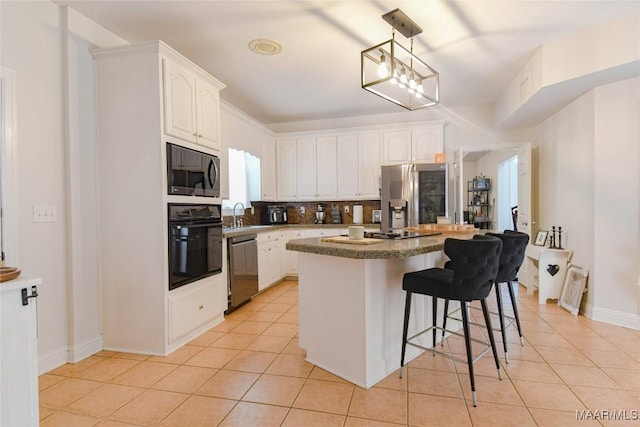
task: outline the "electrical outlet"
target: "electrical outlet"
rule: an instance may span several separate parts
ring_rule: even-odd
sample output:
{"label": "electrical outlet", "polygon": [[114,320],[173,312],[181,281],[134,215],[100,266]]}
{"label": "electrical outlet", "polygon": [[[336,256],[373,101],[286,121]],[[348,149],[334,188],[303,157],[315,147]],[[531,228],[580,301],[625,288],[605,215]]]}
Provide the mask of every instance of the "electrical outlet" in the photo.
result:
{"label": "electrical outlet", "polygon": [[33,205],[33,222],[57,222],[57,214],[55,206],[47,205]]}
{"label": "electrical outlet", "polygon": [[300,214],[304,215],[305,213],[305,208],[306,207],[302,206],[300,208]]}
{"label": "electrical outlet", "polygon": [[345,205],[344,207],[344,211],[345,213],[349,213],[349,205]]}

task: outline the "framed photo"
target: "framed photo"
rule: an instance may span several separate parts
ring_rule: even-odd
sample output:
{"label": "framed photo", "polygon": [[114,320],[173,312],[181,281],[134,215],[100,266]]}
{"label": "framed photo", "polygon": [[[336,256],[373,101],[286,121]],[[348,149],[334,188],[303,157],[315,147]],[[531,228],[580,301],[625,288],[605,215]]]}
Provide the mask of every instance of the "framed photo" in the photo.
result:
{"label": "framed photo", "polygon": [[544,246],[546,242],[548,234],[548,231],[543,230],[539,230],[536,235],[535,242],[534,240],[534,245],[539,246]]}
{"label": "framed photo", "polygon": [[482,177],[478,177],[474,178],[474,189],[477,190],[488,190],[489,188],[489,179]]}
{"label": "framed photo", "polygon": [[589,271],[575,265],[569,264],[561,294],[558,303],[561,307],[570,312],[572,315],[577,316],[585,289],[589,273]]}

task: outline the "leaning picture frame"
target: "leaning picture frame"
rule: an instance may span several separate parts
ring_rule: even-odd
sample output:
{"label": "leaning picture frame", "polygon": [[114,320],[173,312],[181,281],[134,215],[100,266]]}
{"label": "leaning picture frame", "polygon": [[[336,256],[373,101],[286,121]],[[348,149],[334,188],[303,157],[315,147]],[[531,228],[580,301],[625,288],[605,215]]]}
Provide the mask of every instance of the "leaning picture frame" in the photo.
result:
{"label": "leaning picture frame", "polygon": [[569,263],[561,294],[557,304],[572,314],[576,317],[579,311],[582,298],[588,280],[589,270],[577,266]]}
{"label": "leaning picture frame", "polygon": [[534,241],[534,245],[539,246],[544,246],[546,242],[548,234],[548,231],[543,230],[539,230],[536,235],[536,237]]}

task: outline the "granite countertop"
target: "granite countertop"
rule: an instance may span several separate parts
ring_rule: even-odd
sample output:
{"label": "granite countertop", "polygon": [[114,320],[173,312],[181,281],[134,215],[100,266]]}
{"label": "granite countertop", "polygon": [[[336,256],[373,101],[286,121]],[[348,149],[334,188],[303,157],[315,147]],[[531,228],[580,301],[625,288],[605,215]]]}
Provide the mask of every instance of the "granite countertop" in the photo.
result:
{"label": "granite countertop", "polygon": [[397,240],[391,239],[383,240],[379,243],[366,245],[343,243],[324,242],[321,238],[307,238],[290,240],[286,245],[286,250],[356,259],[402,259],[414,256],[442,250],[444,241],[447,237],[462,238],[472,238],[468,235],[448,234],[443,234],[435,236],[429,236]]}
{"label": "granite countertop", "polygon": [[266,225],[260,225],[246,226],[234,228],[231,227],[223,228],[223,237],[226,238],[239,236],[254,233],[268,232],[277,230],[296,229],[305,228],[303,229],[316,228],[339,228],[337,229],[347,228],[352,225],[361,225],[368,229],[380,229],[380,224],[367,223],[363,224],[320,224],[310,223],[308,224],[288,224]]}

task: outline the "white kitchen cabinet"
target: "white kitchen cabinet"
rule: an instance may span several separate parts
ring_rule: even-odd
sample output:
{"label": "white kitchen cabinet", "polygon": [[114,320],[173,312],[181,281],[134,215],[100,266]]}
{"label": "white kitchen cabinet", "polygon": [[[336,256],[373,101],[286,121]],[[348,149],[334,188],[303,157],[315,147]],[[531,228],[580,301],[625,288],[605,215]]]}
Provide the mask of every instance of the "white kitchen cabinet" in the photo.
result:
{"label": "white kitchen cabinet", "polygon": [[330,237],[339,236],[347,233],[347,228],[338,228],[328,227],[326,228],[313,228],[305,229],[303,235],[304,238],[319,237]]}
{"label": "white kitchen cabinet", "polygon": [[[100,187],[97,203],[101,213],[98,228],[100,239],[100,279],[102,287],[102,324],[104,348],[116,351],[158,355],[166,355],[224,319],[226,304],[226,262],[221,273],[169,291],[168,252],[168,203],[220,203],[219,199],[200,197],[167,195],[167,141],[210,152],[210,142],[214,139],[219,143],[217,92],[225,86],[161,41],[155,41],[118,47],[94,50],[97,121],[101,122],[97,132],[97,157],[100,161],[98,179]],[[205,317],[194,312],[184,316],[185,306],[193,307],[185,293],[200,291]],[[199,145],[208,140],[207,147],[197,145],[178,129],[189,132],[194,127],[204,136],[195,140]],[[197,122],[199,112],[206,112],[201,118],[211,118],[212,123]],[[131,221],[132,211],[143,221]],[[209,88],[202,81],[214,86]]]}
{"label": "white kitchen cabinet", "polygon": [[39,422],[38,366],[36,298],[27,298],[27,304],[23,305],[22,293],[24,288],[27,296],[31,295],[36,287],[42,285],[42,279],[17,278],[0,285],[0,348],[2,352],[0,359],[0,426],[37,426]]}
{"label": "white kitchen cabinet", "polygon": [[402,129],[398,130],[388,131],[383,132],[383,164],[396,164],[407,163],[411,161],[412,139],[412,133],[410,129]]}
{"label": "white kitchen cabinet", "polygon": [[415,127],[383,131],[382,164],[421,163],[435,163],[435,154],[443,152],[443,127],[441,123],[424,126]]}
{"label": "white kitchen cabinet", "polygon": [[380,133],[366,133],[355,135],[343,135],[338,137],[337,146],[338,159],[337,164],[338,188],[338,200],[356,200],[360,199],[375,200],[380,198]]}
{"label": "white kitchen cabinet", "polygon": [[298,176],[297,187],[298,200],[332,200],[336,198],[337,194],[337,175],[336,170],[337,164],[336,137],[320,137],[318,138],[308,137],[297,139],[297,174]]}
{"label": "white kitchen cabinet", "polygon": [[277,178],[277,199],[280,201],[297,200],[297,142],[295,138],[276,139]]}
{"label": "white kitchen cabinet", "polygon": [[444,152],[443,131],[443,125],[431,125],[429,126],[412,128],[411,133],[411,148],[412,162],[419,163],[435,163],[435,154]]}
{"label": "white kitchen cabinet", "polygon": [[303,234],[303,229],[295,229],[291,230],[286,230],[282,231],[281,236],[282,251],[284,259],[284,276],[294,275],[298,275],[297,262],[298,256],[298,252],[294,251],[290,251],[286,250],[286,244],[289,240],[302,238]]}
{"label": "white kitchen cabinet", "polygon": [[164,129],[166,134],[216,150],[220,150],[220,129],[219,94],[220,86],[199,76],[193,72],[191,64],[186,64],[163,57],[164,99]]}
{"label": "white kitchen cabinet", "polygon": [[273,231],[275,232],[260,233],[257,237],[258,261],[258,290],[261,291],[278,281],[283,277],[283,263],[281,251],[281,231]]}
{"label": "white kitchen cabinet", "polygon": [[174,342],[188,334],[201,325],[206,324],[216,319],[221,313],[227,310],[226,289],[226,283],[214,283],[224,281],[224,278],[220,275],[214,275],[206,278],[191,286],[184,286],[171,293],[168,300],[169,338],[169,342]]}
{"label": "white kitchen cabinet", "polygon": [[262,196],[262,201],[277,201],[277,178],[276,155],[275,139],[269,135],[263,134],[261,137],[261,151],[262,155],[261,162],[261,184],[262,188],[261,192]]}

